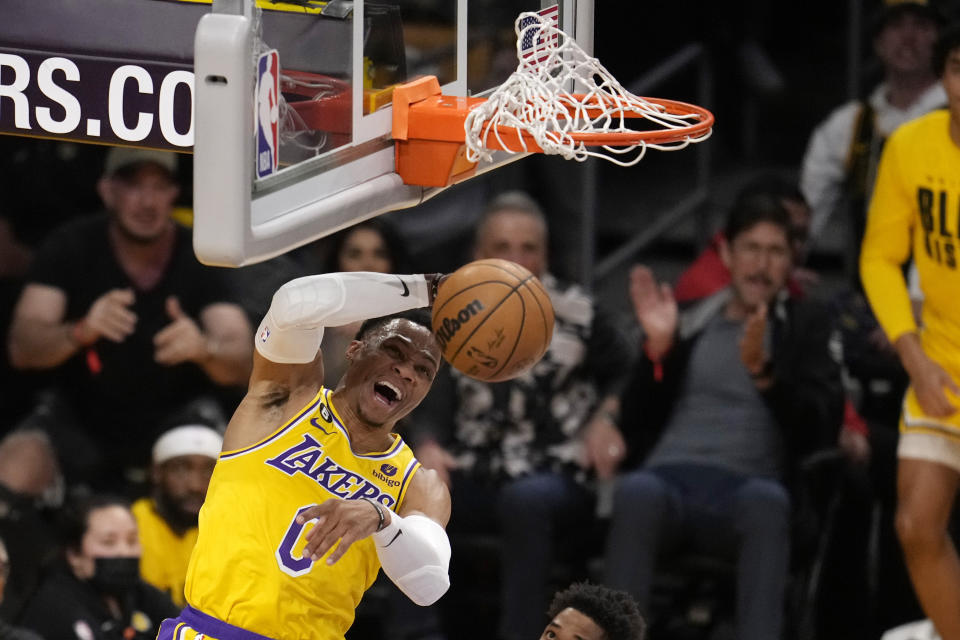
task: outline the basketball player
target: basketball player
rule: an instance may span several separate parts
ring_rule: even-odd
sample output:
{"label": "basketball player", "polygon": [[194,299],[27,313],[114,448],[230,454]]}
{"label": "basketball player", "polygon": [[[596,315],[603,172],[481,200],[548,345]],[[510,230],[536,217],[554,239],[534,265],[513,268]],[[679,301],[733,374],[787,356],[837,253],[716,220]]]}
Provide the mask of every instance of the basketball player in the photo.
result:
{"label": "basketball player", "polygon": [[[441,363],[441,350],[429,327],[429,312],[416,308],[431,305],[440,277],[353,272],[311,276],[290,281],[277,291],[256,335],[254,363],[248,391],[228,425],[199,521],[199,535],[188,571],[185,594],[188,605],[178,618],[164,621],[159,639],[207,639],[300,638],[342,640],[364,591],[372,584],[380,567],[403,592],[419,605],[433,604],[447,589],[450,548],[445,529],[450,510],[449,492],[435,472],[423,469],[393,427],[424,398]],[[319,347],[325,326],[336,326],[384,314],[396,314],[366,321],[346,351],[350,364],[335,390],[322,387],[323,365]]]}
{"label": "basketball player", "polygon": [[644,640],[646,625],[633,598],[628,593],[600,585],[583,582],[574,584],[555,595],[551,603],[548,615],[550,619],[539,640]]}
{"label": "basketball player", "polygon": [[[926,613],[944,640],[960,640],[960,561],[946,529],[960,480],[960,387],[960,318],[955,299],[960,287],[960,245],[957,213],[960,206],[960,24],[945,29],[934,49],[934,67],[946,90],[949,108],[932,113],[902,126],[892,134],[884,149],[870,208],[860,265],[864,288],[876,314],[912,381],[903,403],[898,459],[898,501],[896,525],[914,587]],[[915,323],[901,266],[913,253],[924,296],[922,330]]]}
{"label": "basketball player", "polygon": [[140,572],[145,581],[167,593],[179,609],[185,605],[183,594],[188,565],[198,534],[198,519],[215,463],[222,449],[222,438],[217,431],[203,424],[186,424],[169,429],[157,440],[153,448],[151,474],[151,495],[143,497],[133,503],[131,510],[136,519],[141,545]]}

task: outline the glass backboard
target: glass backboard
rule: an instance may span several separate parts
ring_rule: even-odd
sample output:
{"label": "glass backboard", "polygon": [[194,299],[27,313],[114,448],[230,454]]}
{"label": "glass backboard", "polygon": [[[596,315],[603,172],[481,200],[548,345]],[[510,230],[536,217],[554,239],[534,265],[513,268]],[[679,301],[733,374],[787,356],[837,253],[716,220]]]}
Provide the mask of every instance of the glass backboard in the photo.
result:
{"label": "glass backboard", "polygon": [[[412,0],[400,2],[313,2],[257,7],[252,0],[215,0],[211,13],[200,18],[195,35],[195,108],[194,245],[199,259],[210,264],[236,266],[259,262],[378,214],[415,205],[442,190],[405,184],[396,173],[391,132],[393,86],[428,75],[437,76],[445,96],[481,96],[503,82],[516,67],[514,20],[522,11],[539,11],[556,5],[560,27],[588,51],[592,49],[593,1],[501,2],[490,0]],[[478,167],[479,174],[522,156],[502,154]]]}

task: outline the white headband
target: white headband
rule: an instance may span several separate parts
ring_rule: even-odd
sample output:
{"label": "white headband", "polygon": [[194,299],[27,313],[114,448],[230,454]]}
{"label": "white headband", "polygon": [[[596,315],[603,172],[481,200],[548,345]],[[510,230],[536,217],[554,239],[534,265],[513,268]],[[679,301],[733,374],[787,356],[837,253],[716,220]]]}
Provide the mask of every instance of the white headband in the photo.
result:
{"label": "white headband", "polygon": [[171,429],[162,435],[156,442],[153,448],[153,460],[154,464],[160,464],[172,458],[187,455],[201,455],[217,459],[221,451],[223,442],[222,437],[214,430],[204,425],[186,425]]}

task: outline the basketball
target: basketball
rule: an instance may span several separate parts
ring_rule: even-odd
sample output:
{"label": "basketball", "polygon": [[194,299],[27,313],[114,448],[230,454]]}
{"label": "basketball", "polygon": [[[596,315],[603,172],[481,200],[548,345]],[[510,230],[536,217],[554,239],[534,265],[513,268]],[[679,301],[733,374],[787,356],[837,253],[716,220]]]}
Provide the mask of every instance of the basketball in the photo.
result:
{"label": "basketball", "polygon": [[500,259],[485,259],[468,263],[451,274],[440,284],[432,309],[432,329],[441,346],[444,359],[457,370],[473,378],[488,382],[504,381],[519,376],[532,368],[542,357],[550,344],[554,323],[554,312],[548,295],[539,280],[528,270],[513,262]]}

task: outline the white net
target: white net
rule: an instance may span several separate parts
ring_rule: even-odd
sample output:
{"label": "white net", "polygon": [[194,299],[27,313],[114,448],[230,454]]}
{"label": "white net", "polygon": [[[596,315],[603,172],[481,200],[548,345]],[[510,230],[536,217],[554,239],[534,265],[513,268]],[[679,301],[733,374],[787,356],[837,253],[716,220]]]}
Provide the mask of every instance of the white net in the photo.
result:
{"label": "white net", "polygon": [[[491,135],[500,147],[511,153],[528,152],[528,145],[522,133],[528,134],[545,153],[561,155],[564,159],[582,161],[590,157],[599,157],[622,166],[632,166],[642,159],[647,149],[677,150],[710,137],[711,128],[684,136],[684,131],[702,122],[703,114],[680,112],[630,93],[593,57],[586,54],[573,39],[538,13],[521,13],[516,22],[518,67],[505,82],[490,95],[486,101],[470,111],[465,120],[467,160],[493,160],[489,142]],[[669,142],[638,140],[639,136],[625,136],[629,141],[613,141],[619,136],[611,135],[611,145],[590,146],[575,138],[577,134],[635,134],[638,129],[627,127],[628,119],[644,118],[644,127],[677,132]],[[501,127],[513,128],[506,134]]]}
{"label": "white net", "polygon": [[344,94],[344,88],[331,80],[318,75],[311,78],[303,76],[293,76],[289,73],[281,76],[281,90],[302,97],[301,102],[291,103],[281,92],[279,108],[279,137],[282,145],[291,145],[306,153],[307,157],[318,155],[328,147],[328,133],[319,129],[316,122],[309,122],[303,115],[309,106],[308,102],[316,103],[338,99]]}

